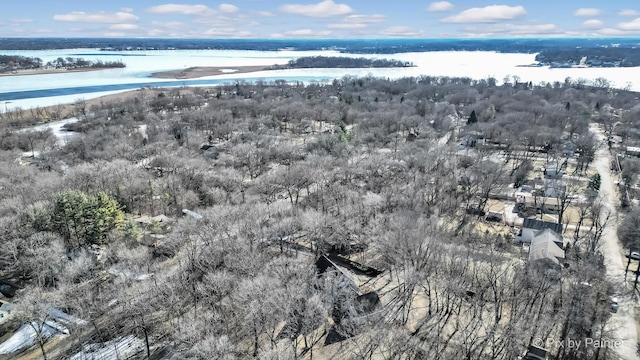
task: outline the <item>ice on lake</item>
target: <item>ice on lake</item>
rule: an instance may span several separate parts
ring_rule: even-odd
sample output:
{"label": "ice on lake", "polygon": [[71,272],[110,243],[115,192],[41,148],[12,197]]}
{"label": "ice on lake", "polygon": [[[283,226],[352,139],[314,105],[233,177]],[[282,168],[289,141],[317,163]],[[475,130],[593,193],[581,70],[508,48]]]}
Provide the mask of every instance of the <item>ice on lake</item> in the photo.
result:
{"label": "ice on lake", "polygon": [[[450,51],[384,54],[347,54],[334,51],[293,51],[203,50],[130,51],[125,53],[100,51],[93,49],[68,49],[64,50],[30,51],[12,51],[3,53],[39,57],[45,62],[61,57],[82,57],[86,59],[108,61],[121,60],[126,63],[127,68],[71,73],[0,77],[0,94],[24,91],[50,90],[66,88],[123,84],[158,83],[168,81],[149,77],[153,72],[182,69],[197,66],[214,66],[231,70],[239,66],[250,66],[284,64],[293,59],[304,56],[341,56],[395,59],[414,63],[416,67],[400,68],[329,69],[299,69],[264,71],[239,74],[233,72],[202,78],[197,80],[218,79],[230,81],[285,78],[289,80],[318,81],[351,76],[366,76],[370,75],[394,79],[403,77],[427,75],[434,76],[467,77],[475,79],[494,77],[499,83],[506,77],[512,78],[516,76],[519,80],[538,84],[542,82],[563,82],[568,78],[592,81],[598,78],[605,78],[616,87],[626,87],[640,92],[640,80],[636,68],[572,68],[522,67],[535,62],[535,54],[516,54],[481,51]],[[126,90],[90,92],[84,93],[80,90],[75,94],[59,96],[43,96],[36,99],[19,99],[4,102],[4,108],[44,106],[72,102],[77,99],[88,99]],[[188,82],[176,80],[172,83],[177,87]]]}

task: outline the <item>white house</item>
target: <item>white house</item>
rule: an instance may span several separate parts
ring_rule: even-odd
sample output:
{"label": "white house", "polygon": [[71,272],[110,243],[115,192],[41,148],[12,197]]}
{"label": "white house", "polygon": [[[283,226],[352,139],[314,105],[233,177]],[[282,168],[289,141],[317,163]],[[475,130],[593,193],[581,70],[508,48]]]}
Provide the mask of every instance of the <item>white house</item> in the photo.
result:
{"label": "white house", "polygon": [[517,243],[531,244],[533,238],[537,234],[543,230],[549,229],[561,236],[562,232],[563,225],[561,224],[543,221],[536,219],[528,218],[524,220],[521,232],[516,238]]}

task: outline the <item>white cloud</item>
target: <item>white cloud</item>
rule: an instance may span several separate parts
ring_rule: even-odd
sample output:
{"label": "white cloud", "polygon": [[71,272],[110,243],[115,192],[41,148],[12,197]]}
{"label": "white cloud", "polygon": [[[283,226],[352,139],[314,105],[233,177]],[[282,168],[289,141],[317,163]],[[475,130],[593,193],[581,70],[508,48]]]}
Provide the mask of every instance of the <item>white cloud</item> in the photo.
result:
{"label": "white cloud", "polygon": [[592,8],[579,8],[574,14],[574,16],[581,17],[593,17],[597,16],[601,14],[601,10],[600,9]]}
{"label": "white cloud", "polygon": [[450,11],[454,8],[453,4],[447,1],[440,1],[436,2],[433,2],[428,6],[427,11],[434,12],[445,12]]}
{"label": "white cloud", "polygon": [[114,30],[127,31],[132,30],[136,30],[140,27],[139,26],[135,24],[130,24],[125,23],[121,24],[114,24],[109,27],[109,29]]}
{"label": "white cloud", "polygon": [[354,15],[345,16],[342,23],[333,23],[326,26],[331,29],[354,30],[359,30],[367,28],[370,24],[386,22],[387,18],[386,16],[381,14],[361,15]]}
{"label": "white cloud", "polygon": [[33,23],[34,21],[33,19],[25,18],[18,18],[16,19],[12,19],[9,21],[13,24],[20,24]]}
{"label": "white cloud", "polygon": [[254,36],[252,32],[246,31],[241,31],[237,29],[233,28],[213,28],[204,32],[203,35],[210,37],[228,38],[229,37],[237,38],[244,37],[250,37]]}
{"label": "white cloud", "polygon": [[148,8],[147,11],[148,12],[159,14],[173,14],[196,15],[205,15],[215,13],[215,11],[205,5],[198,5],[176,4],[162,4],[164,5],[159,5]]}
{"label": "white cloud", "polygon": [[362,24],[369,23],[379,23],[384,22],[387,20],[387,16],[380,14],[374,14],[370,15],[350,15],[345,17],[344,20],[345,22],[354,23],[358,23]]}
{"label": "white cloud", "polygon": [[637,11],[632,9],[625,9],[618,12],[619,17],[620,16],[627,17],[635,17],[640,16],[640,12]]}
{"label": "white cloud", "polygon": [[287,4],[280,7],[281,11],[292,14],[313,17],[329,17],[345,15],[352,13],[353,9],[349,6],[345,4],[337,4],[332,0],[325,0],[319,3],[307,5],[297,4]]}
{"label": "white cloud", "polygon": [[239,11],[239,9],[237,6],[230,4],[226,4],[222,3],[224,4],[219,5],[219,10],[224,13],[235,13]]}
{"label": "white cloud", "polygon": [[527,14],[526,9],[522,6],[492,5],[480,8],[472,8],[461,12],[461,13],[442,19],[441,22],[448,23],[492,23],[519,18]]}
{"label": "white cloud", "polygon": [[156,21],[152,21],[152,25],[159,28],[166,29],[181,29],[185,27],[185,24],[181,22],[175,21],[164,22]]}
{"label": "white cloud", "polygon": [[566,34],[554,24],[547,23],[545,24],[524,24],[520,25],[512,24],[493,24],[485,26],[474,27],[466,28],[467,36],[472,37],[485,37],[508,36],[512,37],[525,36],[554,35]]}
{"label": "white cloud", "polygon": [[583,27],[590,29],[601,29],[603,26],[604,25],[602,21],[600,20],[594,19],[590,19],[592,20],[586,20],[583,24],[582,23]]}
{"label": "white cloud", "polygon": [[598,34],[604,36],[620,36],[629,35],[629,32],[618,29],[612,28],[604,28],[599,30],[598,29]]}
{"label": "white cloud", "polygon": [[[285,32],[284,34],[285,36],[294,37],[303,37],[307,38],[316,37],[326,37],[331,35],[332,31],[327,30],[321,31],[316,31],[309,29],[301,29],[297,30],[294,30]],[[273,34],[272,36],[273,38],[273,35],[280,35],[278,34]]]}
{"label": "white cloud", "polygon": [[57,21],[70,22],[100,23],[124,23],[135,22],[140,19],[136,16],[127,12],[97,12],[93,13],[81,12],[72,12],[67,14],[57,14],[53,16],[53,19]]}
{"label": "white cloud", "polygon": [[640,31],[640,18],[636,18],[630,22],[626,22],[620,23],[617,25],[617,29],[624,31]]}
{"label": "white cloud", "polygon": [[422,30],[418,30],[405,26],[395,26],[384,29],[380,33],[380,35],[391,37],[419,37],[424,36],[424,32]]}
{"label": "white cloud", "polygon": [[331,29],[363,29],[367,27],[367,24],[363,23],[338,23],[334,24],[329,24],[327,27]]}

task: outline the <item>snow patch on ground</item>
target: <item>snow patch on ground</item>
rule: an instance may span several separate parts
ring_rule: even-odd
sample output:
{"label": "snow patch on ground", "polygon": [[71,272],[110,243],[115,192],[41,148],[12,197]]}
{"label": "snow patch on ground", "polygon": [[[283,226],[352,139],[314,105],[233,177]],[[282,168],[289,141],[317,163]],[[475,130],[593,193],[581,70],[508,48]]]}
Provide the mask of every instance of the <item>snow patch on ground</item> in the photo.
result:
{"label": "snow patch on ground", "polygon": [[102,343],[94,343],[83,345],[83,350],[77,353],[70,358],[70,360],[84,360],[117,359],[128,359],[143,351],[145,347],[143,340],[131,335],[125,337],[121,337]]}

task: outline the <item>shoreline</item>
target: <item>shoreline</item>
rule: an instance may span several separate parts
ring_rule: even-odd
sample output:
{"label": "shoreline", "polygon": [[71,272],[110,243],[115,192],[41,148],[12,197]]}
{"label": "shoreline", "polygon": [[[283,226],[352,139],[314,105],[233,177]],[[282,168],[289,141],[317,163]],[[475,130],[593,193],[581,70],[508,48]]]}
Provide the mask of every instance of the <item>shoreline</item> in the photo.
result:
{"label": "shoreline", "polygon": [[21,76],[39,75],[52,74],[62,74],[76,72],[87,72],[103,70],[112,69],[116,68],[80,68],[78,69],[33,69],[15,70],[11,72],[0,73],[0,77]]}
{"label": "shoreline", "polygon": [[262,71],[272,71],[268,67],[273,65],[258,65],[254,66],[246,66],[224,67],[211,67],[199,66],[178,70],[171,70],[152,73],[150,77],[164,79],[193,79],[202,77],[232,74],[241,74]]}

